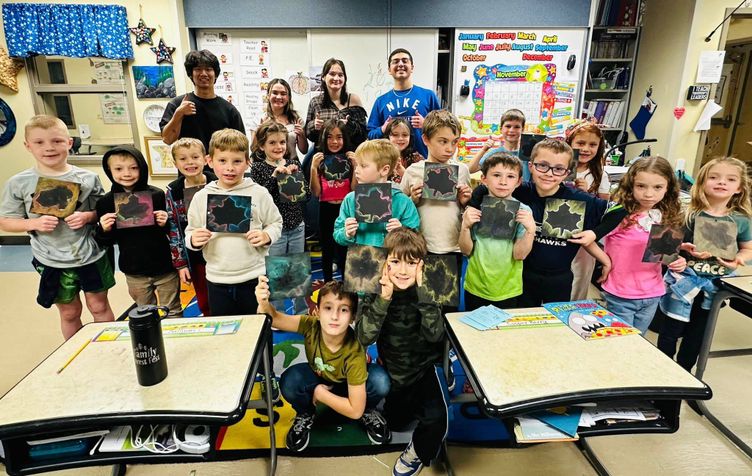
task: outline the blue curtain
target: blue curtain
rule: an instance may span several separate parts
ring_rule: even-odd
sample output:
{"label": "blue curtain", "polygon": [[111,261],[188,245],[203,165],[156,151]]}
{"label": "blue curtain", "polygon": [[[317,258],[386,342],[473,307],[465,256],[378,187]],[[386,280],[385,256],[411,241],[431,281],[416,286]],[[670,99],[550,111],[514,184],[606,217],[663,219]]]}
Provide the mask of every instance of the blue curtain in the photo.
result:
{"label": "blue curtain", "polygon": [[125,59],[134,57],[130,40],[125,7],[116,5],[7,3],[2,5],[5,35],[10,57],[27,57],[35,55],[57,55],[71,57],[103,57],[113,59]]}

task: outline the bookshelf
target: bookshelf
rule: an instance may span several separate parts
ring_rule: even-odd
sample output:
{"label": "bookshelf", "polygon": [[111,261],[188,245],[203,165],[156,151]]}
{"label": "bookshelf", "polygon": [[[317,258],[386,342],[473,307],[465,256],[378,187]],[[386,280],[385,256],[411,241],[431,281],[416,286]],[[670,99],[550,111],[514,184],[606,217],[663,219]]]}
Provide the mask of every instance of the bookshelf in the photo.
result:
{"label": "bookshelf", "polygon": [[632,92],[633,80],[640,35],[640,26],[594,26],[592,32],[592,38],[587,69],[587,81],[581,113],[581,117],[595,117],[611,143],[616,143],[619,132],[626,130],[628,119],[627,114]]}

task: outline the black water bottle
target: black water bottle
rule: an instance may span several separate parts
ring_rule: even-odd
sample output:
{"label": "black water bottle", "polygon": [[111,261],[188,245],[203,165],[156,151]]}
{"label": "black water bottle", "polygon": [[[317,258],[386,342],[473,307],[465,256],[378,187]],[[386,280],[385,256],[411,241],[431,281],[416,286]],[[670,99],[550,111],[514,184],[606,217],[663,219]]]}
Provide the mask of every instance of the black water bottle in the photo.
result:
{"label": "black water bottle", "polygon": [[167,316],[168,308],[151,305],[144,305],[131,310],[128,315],[130,333],[133,349],[137,376],[139,384],[143,386],[149,386],[157,384],[167,377],[168,371],[159,312],[160,308]]}

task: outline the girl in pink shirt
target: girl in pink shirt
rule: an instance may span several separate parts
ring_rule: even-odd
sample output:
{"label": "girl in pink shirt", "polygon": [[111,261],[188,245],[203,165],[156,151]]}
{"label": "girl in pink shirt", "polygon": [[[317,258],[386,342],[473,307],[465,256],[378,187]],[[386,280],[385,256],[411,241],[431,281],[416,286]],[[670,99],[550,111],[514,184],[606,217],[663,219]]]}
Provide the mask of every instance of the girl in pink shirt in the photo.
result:
{"label": "girl in pink shirt", "polygon": [[[605,233],[605,250],[612,262],[612,269],[605,268],[600,280],[608,309],[620,318],[645,333],[655,314],[660,298],[666,292],[662,275],[661,262],[642,262],[652,224],[668,225],[681,230],[682,218],[678,196],[679,188],[673,169],[666,159],[659,157],[647,157],[633,164],[621,180],[614,196],[615,205],[607,211],[598,230],[594,230],[596,235],[601,236]],[[682,272],[686,266],[686,260],[677,254],[667,266],[671,271]]]}

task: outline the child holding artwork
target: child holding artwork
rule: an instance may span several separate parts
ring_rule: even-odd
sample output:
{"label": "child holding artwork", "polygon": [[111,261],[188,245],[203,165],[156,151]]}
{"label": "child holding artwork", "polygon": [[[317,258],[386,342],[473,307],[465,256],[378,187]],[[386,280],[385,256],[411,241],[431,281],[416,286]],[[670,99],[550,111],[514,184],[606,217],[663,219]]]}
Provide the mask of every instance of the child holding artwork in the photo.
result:
{"label": "child holding artwork", "polygon": [[185,247],[185,232],[188,222],[187,215],[190,195],[209,182],[216,180],[216,176],[210,171],[205,171],[206,155],[202,142],[194,138],[182,138],[172,144],[171,153],[179,174],[177,179],[168,184],[166,192],[166,206],[169,218],[169,232],[170,244],[173,266],[177,270],[182,283],[191,283],[195,292],[199,309],[204,317],[211,315],[209,306],[206,279],[205,261],[201,252],[190,250]]}
{"label": "child holding artwork", "polygon": [[[305,224],[303,218],[303,200],[296,202],[291,202],[281,198],[278,182],[278,176],[292,174],[300,170],[300,162],[296,155],[292,156],[286,155],[288,134],[285,125],[267,119],[256,131],[253,147],[254,159],[251,166],[251,179],[268,190],[283,219],[282,233],[280,238],[269,247],[269,255],[278,256],[296,253],[303,253],[305,249]],[[295,312],[306,312],[307,306],[304,297],[298,297],[293,300]],[[302,192],[307,191],[303,183]]]}
{"label": "child holding artwork", "polygon": [[[610,198],[610,185],[608,177],[603,168],[603,155],[605,151],[605,141],[599,127],[592,121],[583,120],[576,122],[568,128],[565,134],[567,142],[574,149],[579,150],[579,157],[576,170],[575,188],[605,200]],[[572,300],[585,300],[587,296],[596,260],[582,247],[573,261],[572,268],[574,279],[572,287]]]}
{"label": "child holding artwork", "polygon": [[376,343],[379,355],[391,380],[391,388],[385,400],[384,411],[390,430],[403,429],[416,419],[418,423],[413,432],[411,441],[395,463],[393,475],[414,475],[437,457],[447,430],[447,409],[445,396],[436,365],[441,362],[444,348],[444,329],[440,305],[418,302],[416,287],[421,285],[423,260],[427,253],[426,242],[421,234],[409,228],[399,227],[385,237],[384,246],[387,250],[387,261],[382,273],[380,295],[365,295],[359,304],[358,317],[355,327],[357,338],[364,347]]}
{"label": "child holding artwork", "polygon": [[[647,330],[655,314],[659,301],[666,291],[660,262],[642,262],[643,255],[648,243],[651,228],[653,224],[680,227],[683,216],[680,209],[678,181],[669,162],[661,157],[647,157],[633,164],[621,180],[614,198],[616,205],[609,209],[591,237],[605,235],[605,250],[612,263],[610,270],[605,268],[600,280],[608,310],[624,321],[640,330],[644,334]],[[668,264],[668,269],[680,273],[686,268],[685,258],[678,257]],[[596,243],[590,243],[586,248],[596,253],[600,251]]]}
{"label": "child holding artwork", "polygon": [[[376,246],[381,247],[388,232],[403,226],[415,229],[420,227],[420,218],[413,202],[400,190],[395,187],[391,187],[392,209],[392,217],[385,223],[359,223],[355,216],[355,192],[350,192],[346,197],[341,206],[339,215],[334,226],[334,237],[337,243],[344,246],[355,244]],[[399,159],[399,154],[396,148],[386,139],[377,139],[364,142],[359,146],[355,153],[357,165],[355,171],[355,176],[358,184],[381,183],[387,183],[396,163]]]}
{"label": "child holding artwork", "polygon": [[415,135],[412,127],[407,118],[402,117],[398,117],[387,123],[384,134],[389,140],[399,151],[400,157],[392,173],[390,180],[394,183],[400,184],[406,168],[415,163],[425,159],[423,156],[415,150]]}
{"label": "child holding artwork", "polygon": [[[701,168],[696,181],[691,190],[691,202],[687,213],[685,241],[680,247],[687,258],[687,267],[696,275],[693,287],[702,288],[691,304],[674,299],[675,292],[666,294],[660,303],[660,309],[666,316],[659,334],[658,348],[673,359],[678,338],[683,336],[676,361],[689,372],[695,366],[704,336],[711,302],[717,289],[716,282],[722,277],[733,274],[736,268],[743,265],[752,258],[752,232],[749,227],[752,214],[752,205],[750,201],[750,183],[746,164],[736,158],[723,157],[711,160]],[[696,247],[698,232],[696,225],[697,219],[709,219],[714,223],[732,223],[736,230],[735,242],[739,249],[733,259],[722,259]],[[669,286],[682,277],[672,276],[668,273],[666,277]],[[732,248],[729,244],[713,243],[717,246]]]}
{"label": "child holding artwork", "polygon": [[[96,322],[113,321],[114,316],[107,297],[108,289],[114,286],[113,266],[104,248],[100,248],[94,239],[94,225],[98,217],[94,210],[96,201],[105,193],[97,174],[66,163],[73,142],[65,123],[54,116],[38,115],[32,117],[25,126],[24,145],[34,158],[35,165],[11,177],[5,185],[0,202],[0,230],[13,233],[28,232],[33,257],[32,264],[40,274],[37,303],[46,308],[55,304],[58,310],[63,337],[67,340],[81,328],[82,304],[79,293],[83,289],[86,305]],[[45,178],[78,185],[78,197],[74,212],[64,218],[32,211],[38,181]]]}
{"label": "child holding artwork", "polygon": [[[499,122],[500,137],[501,141],[497,140],[498,138],[491,137],[485,142],[483,146],[473,157],[469,165],[470,174],[478,171],[485,160],[493,154],[503,152],[519,156],[521,137],[524,130],[526,119],[524,114],[521,110],[512,108],[506,111],[502,115]],[[523,180],[527,181],[531,178],[529,172],[523,165]]]}
{"label": "child holding artwork", "polygon": [[341,123],[335,118],[324,123],[321,130],[319,146],[321,152],[317,152],[313,157],[311,168],[310,181],[311,192],[319,198],[319,236],[322,253],[322,269],[325,281],[331,281],[333,277],[333,264],[335,260],[340,273],[344,273],[346,253],[346,248],[338,244],[333,237],[335,221],[339,215],[341,204],[347,194],[354,190],[357,181],[353,175],[355,167],[355,154],[351,151],[348,137],[344,132]]}
{"label": "child holding artwork", "polygon": [[[265,256],[268,252],[269,246],[280,238],[283,220],[268,191],[250,178],[244,178],[244,172],[250,164],[248,138],[242,133],[232,129],[223,129],[213,134],[210,142],[208,162],[218,179],[209,183],[195,195],[188,212],[188,225],[186,229],[186,246],[190,249],[203,252],[206,263],[207,286],[210,308],[213,316],[255,314],[258,306],[254,292],[258,276],[265,273]],[[209,194],[216,195],[237,195],[251,197],[250,231],[244,233],[214,232],[207,229],[207,207]]]}
{"label": "child holding artwork", "polygon": [[571,264],[580,247],[576,240],[544,236],[542,229],[547,200],[554,199],[585,202],[584,221],[583,226],[584,230],[591,230],[599,223],[606,207],[606,202],[581,191],[572,189],[563,185],[563,180],[571,172],[573,155],[571,147],[563,141],[552,139],[544,139],[533,147],[529,164],[532,181],[524,183],[513,192],[514,197],[531,208],[537,229],[533,247],[524,262],[523,269],[523,293],[518,300],[518,307],[535,307],[547,302],[570,301],[572,278]]}
{"label": "child holding artwork", "polygon": [[[432,254],[450,254],[455,256],[457,261],[457,269],[461,271],[462,259],[459,243],[462,215],[462,210],[471,198],[470,177],[467,165],[458,162],[457,191],[456,200],[436,200],[423,197],[424,174],[427,163],[448,164],[455,154],[461,131],[461,125],[458,119],[447,110],[436,110],[430,112],[424,120],[422,139],[428,150],[428,160],[416,162],[407,168],[400,185],[403,192],[411,197],[417,207],[420,217],[420,229],[427,243],[428,252]],[[451,312],[452,308],[447,306],[446,311]]]}
{"label": "child holding artwork", "polygon": [[269,314],[272,318],[272,326],[279,330],[303,334],[307,362],[296,364],[286,369],[281,376],[280,385],[282,394],[296,412],[295,419],[286,437],[286,448],[296,452],[302,451],[308,446],[311,430],[316,414],[316,403],[322,403],[345,417],[358,420],[363,424],[371,441],[375,444],[382,444],[390,440],[391,434],[383,417],[376,407],[387,394],[390,386],[389,376],[383,368],[375,363],[367,364],[365,351],[358,341],[350,325],[357,309],[357,295],[344,291],[344,284],[340,281],[328,281],[318,292],[317,315],[287,315],[278,311],[269,301],[270,291],[267,276],[260,276],[255,292],[259,305],[258,312]]}
{"label": "child holding artwork", "polygon": [[[112,183],[111,191],[104,195],[95,205],[99,221],[96,237],[101,244],[110,245],[118,244],[119,250],[119,268],[125,274],[129,293],[138,306],[149,304],[167,306],[171,315],[182,315],[182,308],[179,296],[180,279],[172,263],[170,245],[168,237],[169,230],[165,194],[162,190],[148,184],[148,166],[144,157],[139,150],[129,146],[120,146],[111,149],[104,154],[102,160],[103,169]],[[115,202],[116,194],[145,192],[144,196],[150,196],[153,218],[150,225],[125,227],[123,217],[123,204],[118,211]],[[149,205],[144,203],[134,195],[129,195],[129,202],[149,214]]]}
{"label": "child holding artwork", "polygon": [[459,245],[463,254],[469,258],[464,284],[465,310],[470,311],[489,304],[503,309],[517,307],[517,298],[522,292],[522,262],[531,251],[536,230],[536,225],[529,207],[521,203],[516,213],[512,239],[503,239],[491,236],[480,236],[472,232],[474,226],[480,222],[482,217],[481,206],[484,195],[516,202],[511,193],[521,184],[522,165],[519,159],[507,153],[495,153],[486,159],[481,167],[482,175],[482,190],[474,194],[463,215],[462,227],[459,239]]}

